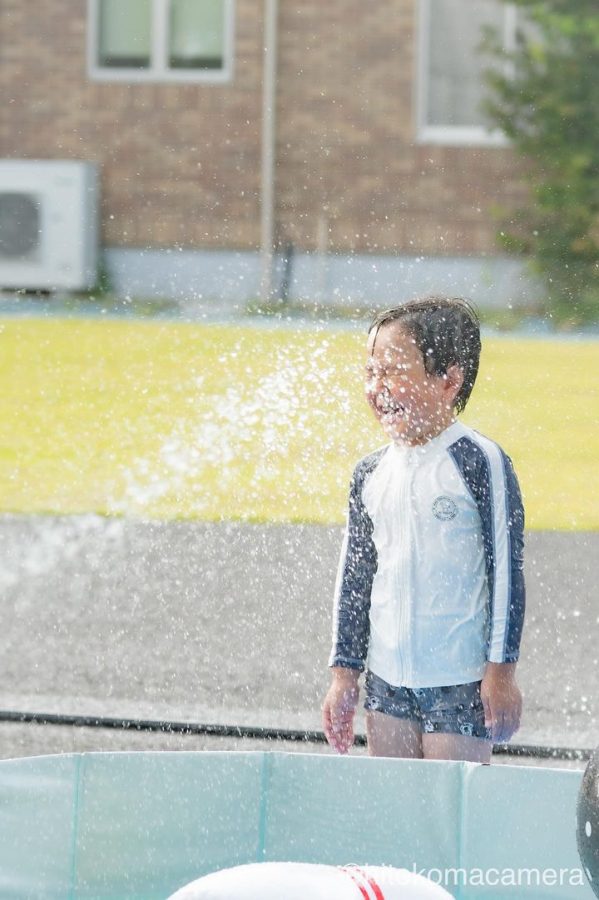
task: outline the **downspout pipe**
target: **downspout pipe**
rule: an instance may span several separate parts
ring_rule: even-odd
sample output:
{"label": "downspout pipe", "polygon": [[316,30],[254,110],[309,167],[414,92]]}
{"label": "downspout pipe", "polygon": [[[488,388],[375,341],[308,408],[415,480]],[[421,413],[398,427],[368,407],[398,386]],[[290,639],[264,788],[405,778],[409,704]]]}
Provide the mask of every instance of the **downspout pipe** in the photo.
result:
{"label": "downspout pipe", "polygon": [[264,18],[262,117],[261,201],[261,283],[260,298],[263,303],[271,300],[273,291],[274,246],[274,217],[275,195],[274,183],[275,175],[276,107],[277,34],[278,0],[265,0]]}

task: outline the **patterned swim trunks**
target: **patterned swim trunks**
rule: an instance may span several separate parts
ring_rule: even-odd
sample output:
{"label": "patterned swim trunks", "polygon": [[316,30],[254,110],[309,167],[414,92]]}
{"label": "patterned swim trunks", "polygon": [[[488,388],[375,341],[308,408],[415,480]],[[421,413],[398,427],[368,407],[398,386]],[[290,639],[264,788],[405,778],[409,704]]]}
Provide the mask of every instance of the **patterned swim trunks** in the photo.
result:
{"label": "patterned swim trunks", "polygon": [[480,681],[458,685],[414,689],[403,687],[394,687],[368,670],[365,683],[366,695],[364,706],[366,710],[379,712],[402,719],[408,719],[419,723],[424,733],[451,733],[491,740],[491,730],[485,727],[483,706],[480,694]]}

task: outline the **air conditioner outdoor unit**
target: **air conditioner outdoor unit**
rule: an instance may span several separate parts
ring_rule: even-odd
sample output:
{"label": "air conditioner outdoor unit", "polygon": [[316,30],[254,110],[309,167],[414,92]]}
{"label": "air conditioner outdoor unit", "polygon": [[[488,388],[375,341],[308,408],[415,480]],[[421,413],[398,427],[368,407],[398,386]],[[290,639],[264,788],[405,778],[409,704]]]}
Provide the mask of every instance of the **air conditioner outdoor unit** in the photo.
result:
{"label": "air conditioner outdoor unit", "polygon": [[87,162],[46,160],[0,160],[0,288],[35,290],[82,290],[92,288],[97,280],[98,227],[98,181],[96,165]]}

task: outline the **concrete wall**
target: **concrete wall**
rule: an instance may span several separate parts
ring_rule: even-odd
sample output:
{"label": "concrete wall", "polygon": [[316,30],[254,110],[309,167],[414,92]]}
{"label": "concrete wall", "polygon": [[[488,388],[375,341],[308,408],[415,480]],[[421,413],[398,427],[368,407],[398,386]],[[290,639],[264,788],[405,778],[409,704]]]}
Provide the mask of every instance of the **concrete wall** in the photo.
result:
{"label": "concrete wall", "polygon": [[[317,253],[298,252],[292,258],[288,296],[289,301],[349,308],[389,306],[418,295],[433,293],[447,293],[471,298],[481,307],[528,306],[540,297],[540,286],[530,277],[521,261],[503,257],[448,257],[331,253],[324,256]],[[206,250],[202,251],[110,249],[104,254],[110,285],[121,296],[174,298],[191,314],[208,303],[226,312],[240,311],[260,297],[261,261],[257,251]],[[273,284],[276,294],[283,285],[285,262],[280,254],[276,262]]]}

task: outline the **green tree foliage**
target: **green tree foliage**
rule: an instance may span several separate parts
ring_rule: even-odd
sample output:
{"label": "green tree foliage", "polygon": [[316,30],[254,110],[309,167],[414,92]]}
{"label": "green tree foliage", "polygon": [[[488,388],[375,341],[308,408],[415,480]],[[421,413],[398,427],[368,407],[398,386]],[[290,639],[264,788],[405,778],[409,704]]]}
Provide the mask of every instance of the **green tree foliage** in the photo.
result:
{"label": "green tree foliage", "polygon": [[493,54],[495,64],[487,76],[491,94],[484,107],[492,122],[506,134],[525,161],[525,173],[531,187],[531,204],[511,218],[511,226],[501,234],[506,249],[529,254],[546,284],[549,308],[556,319],[575,324],[599,318],[599,0],[516,0],[519,27],[514,50],[508,54],[491,34],[487,36],[486,49]]}

